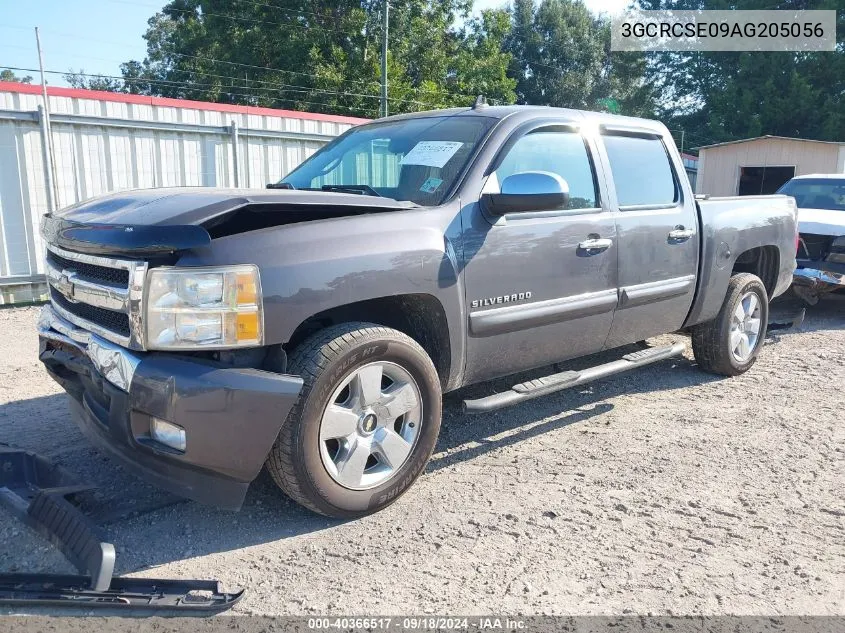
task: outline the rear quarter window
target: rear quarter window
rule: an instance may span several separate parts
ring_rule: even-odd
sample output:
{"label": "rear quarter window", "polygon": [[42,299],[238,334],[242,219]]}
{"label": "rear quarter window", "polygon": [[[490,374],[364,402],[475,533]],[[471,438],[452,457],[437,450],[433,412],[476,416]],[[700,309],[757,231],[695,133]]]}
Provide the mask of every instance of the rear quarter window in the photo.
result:
{"label": "rear quarter window", "polygon": [[603,140],[606,148],[617,195],[617,200],[620,207],[636,206],[663,206],[675,204],[679,199],[678,185],[665,147],[661,139],[657,138],[623,135],[604,135]]}

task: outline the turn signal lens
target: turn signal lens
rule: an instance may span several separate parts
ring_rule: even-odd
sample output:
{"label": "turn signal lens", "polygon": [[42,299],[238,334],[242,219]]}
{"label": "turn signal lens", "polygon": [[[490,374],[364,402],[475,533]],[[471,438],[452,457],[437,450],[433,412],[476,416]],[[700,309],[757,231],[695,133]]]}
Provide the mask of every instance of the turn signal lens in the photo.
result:
{"label": "turn signal lens", "polygon": [[236,278],[237,288],[237,300],[238,304],[244,304],[248,305],[257,303],[257,275],[243,273],[239,273]]}
{"label": "turn signal lens", "polygon": [[260,328],[259,315],[253,312],[251,313],[244,312],[237,315],[236,324],[236,336],[239,341],[249,341],[258,340],[260,333]]}

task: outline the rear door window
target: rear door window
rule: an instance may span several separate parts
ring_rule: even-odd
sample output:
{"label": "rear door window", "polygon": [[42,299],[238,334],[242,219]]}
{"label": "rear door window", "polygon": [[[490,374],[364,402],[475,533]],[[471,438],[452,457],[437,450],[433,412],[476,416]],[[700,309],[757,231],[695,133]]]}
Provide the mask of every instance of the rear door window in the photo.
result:
{"label": "rear door window", "polygon": [[673,205],[679,201],[679,188],[666,149],[661,139],[652,137],[608,134],[602,137],[606,148],[617,195],[617,199],[619,207],[644,206],[652,207]]}

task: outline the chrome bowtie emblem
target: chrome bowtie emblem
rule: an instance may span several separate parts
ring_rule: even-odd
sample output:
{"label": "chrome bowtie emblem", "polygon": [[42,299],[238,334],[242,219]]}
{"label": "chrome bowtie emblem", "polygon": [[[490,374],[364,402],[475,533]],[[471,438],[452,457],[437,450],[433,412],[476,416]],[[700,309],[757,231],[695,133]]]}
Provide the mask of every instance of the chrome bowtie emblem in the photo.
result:
{"label": "chrome bowtie emblem", "polygon": [[60,293],[70,300],[73,300],[74,290],[74,283],[70,280],[68,271],[63,271],[58,278],[54,280],[53,285]]}
{"label": "chrome bowtie emblem", "polygon": [[368,414],[363,418],[362,423],[362,428],[365,433],[370,433],[374,431],[377,425],[377,417],[373,414]]}

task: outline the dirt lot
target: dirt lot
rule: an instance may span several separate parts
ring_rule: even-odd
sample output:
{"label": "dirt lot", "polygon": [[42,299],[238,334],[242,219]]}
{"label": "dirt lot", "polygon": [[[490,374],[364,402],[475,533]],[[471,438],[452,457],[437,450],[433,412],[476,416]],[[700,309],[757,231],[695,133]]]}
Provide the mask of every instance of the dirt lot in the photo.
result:
{"label": "dirt lot", "polygon": [[[489,393],[512,382],[488,383],[446,396],[442,439],[427,472],[403,499],[378,515],[346,524],[317,517],[279,496],[265,475],[254,485],[240,514],[220,511],[170,497],[137,480],[91,448],[69,420],[65,398],[36,361],[35,308],[0,310],[0,440],[42,453],[102,487],[84,505],[118,548],[118,573],[157,577],[217,577],[228,587],[247,585],[248,591],[237,612],[268,614],[478,613],[567,614],[845,614],[845,300],[817,305],[801,330],[770,337],[756,367],[742,378],[722,379],[701,373],[688,357],[486,416],[462,417],[459,406],[462,397]],[[0,569],[59,571],[68,568],[58,554],[0,512]]]}

